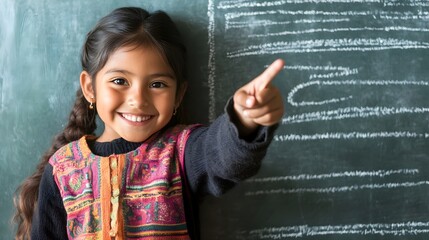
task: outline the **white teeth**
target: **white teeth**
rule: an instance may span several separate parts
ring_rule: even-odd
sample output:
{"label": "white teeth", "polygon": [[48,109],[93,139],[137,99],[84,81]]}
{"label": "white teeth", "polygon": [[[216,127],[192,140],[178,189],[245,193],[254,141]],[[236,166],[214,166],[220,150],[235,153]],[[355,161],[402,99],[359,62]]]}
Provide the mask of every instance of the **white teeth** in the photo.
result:
{"label": "white teeth", "polygon": [[122,114],[123,117],[128,120],[134,122],[142,122],[147,120],[151,117],[149,116],[139,116],[128,114]]}

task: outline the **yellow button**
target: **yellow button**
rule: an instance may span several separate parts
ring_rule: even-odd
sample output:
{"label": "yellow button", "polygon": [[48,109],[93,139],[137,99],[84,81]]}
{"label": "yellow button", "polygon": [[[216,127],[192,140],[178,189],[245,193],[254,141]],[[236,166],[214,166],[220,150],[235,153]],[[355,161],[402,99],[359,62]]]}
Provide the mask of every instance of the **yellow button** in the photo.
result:
{"label": "yellow button", "polygon": [[110,165],[112,169],[114,169],[118,166],[117,165],[116,159],[112,159],[111,162],[111,163]]}
{"label": "yellow button", "polygon": [[111,199],[111,203],[114,204],[118,203],[119,202],[119,198],[117,197],[112,197]]}
{"label": "yellow button", "polygon": [[112,177],[111,182],[113,184],[117,184],[118,183],[118,179],[117,176],[113,176],[115,177]]}
{"label": "yellow button", "polygon": [[115,197],[119,196],[119,189],[114,189],[113,192],[113,196]]}

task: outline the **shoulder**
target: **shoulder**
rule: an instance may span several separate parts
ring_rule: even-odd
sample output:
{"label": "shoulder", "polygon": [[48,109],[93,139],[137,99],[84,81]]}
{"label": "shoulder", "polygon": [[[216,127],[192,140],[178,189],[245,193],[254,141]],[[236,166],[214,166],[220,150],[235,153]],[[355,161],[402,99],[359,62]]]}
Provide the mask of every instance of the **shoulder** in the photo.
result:
{"label": "shoulder", "polygon": [[53,154],[49,160],[49,163],[55,168],[72,160],[74,161],[84,159],[91,153],[87,144],[86,140],[92,136],[83,136],[83,137],[75,141],[69,143],[65,145],[59,149]]}
{"label": "shoulder", "polygon": [[191,133],[193,131],[197,128],[201,126],[200,124],[195,124],[191,125],[177,125],[173,127],[169,128],[165,130],[164,134],[162,134],[162,137],[164,140],[169,139],[174,141],[178,141],[181,139],[185,138],[187,139]]}
{"label": "shoulder", "polygon": [[200,125],[195,124],[197,125],[177,125],[164,130],[163,133],[158,136],[154,143],[156,147],[157,146],[164,147],[169,146],[172,148],[176,148],[179,152],[183,152],[184,149],[189,138],[189,137],[194,130],[200,126]]}

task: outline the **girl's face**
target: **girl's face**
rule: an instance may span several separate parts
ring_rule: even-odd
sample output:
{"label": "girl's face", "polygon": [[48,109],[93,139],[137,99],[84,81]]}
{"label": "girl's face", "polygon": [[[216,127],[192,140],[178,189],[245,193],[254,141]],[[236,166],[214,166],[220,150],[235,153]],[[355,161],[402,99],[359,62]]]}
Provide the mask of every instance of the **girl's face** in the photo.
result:
{"label": "girl's face", "polygon": [[132,142],[138,142],[146,140],[152,135],[162,129],[171,119],[175,108],[177,108],[183,96],[184,91],[180,91],[178,96],[176,96],[177,83],[172,70],[157,51],[150,47],[122,47],[111,55],[105,65],[96,75],[95,88],[95,100],[97,111],[105,126],[104,133],[96,140],[102,142],[111,141],[121,137]]}

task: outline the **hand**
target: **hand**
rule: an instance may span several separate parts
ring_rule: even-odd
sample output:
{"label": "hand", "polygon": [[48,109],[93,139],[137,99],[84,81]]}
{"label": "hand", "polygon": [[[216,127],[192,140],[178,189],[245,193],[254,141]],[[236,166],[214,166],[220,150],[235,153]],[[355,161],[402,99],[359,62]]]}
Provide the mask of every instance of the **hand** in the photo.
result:
{"label": "hand", "polygon": [[240,121],[244,128],[244,134],[249,133],[256,129],[259,125],[266,126],[270,126],[279,122],[283,115],[284,109],[282,97],[280,92],[274,85],[270,84],[277,74],[283,69],[284,61],[280,59],[278,59],[271,64],[263,73],[236,91],[233,98],[234,100],[234,108]]}

